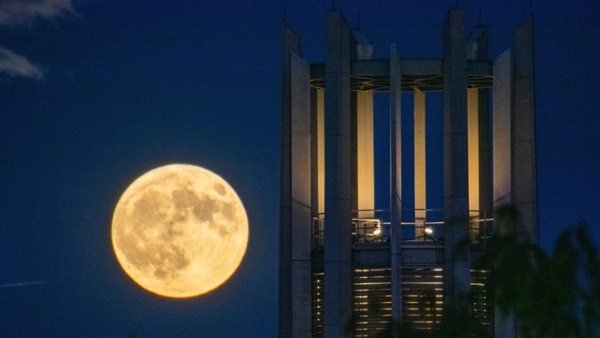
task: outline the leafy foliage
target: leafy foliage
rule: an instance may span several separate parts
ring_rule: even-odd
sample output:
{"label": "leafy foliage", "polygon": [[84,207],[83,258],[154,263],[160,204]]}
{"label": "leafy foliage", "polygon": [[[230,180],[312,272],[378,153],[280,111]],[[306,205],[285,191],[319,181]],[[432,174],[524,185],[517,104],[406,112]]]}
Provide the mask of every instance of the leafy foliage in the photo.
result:
{"label": "leafy foliage", "polygon": [[[520,338],[579,338],[600,337],[600,254],[591,239],[584,224],[579,224],[560,233],[551,252],[547,253],[520,231],[518,210],[513,206],[505,206],[495,210],[496,227],[494,237],[489,243],[475,264],[473,268],[490,271],[490,282],[486,286],[488,294],[492,294],[498,310],[507,315],[516,315]],[[386,330],[380,332],[377,337],[400,337],[404,338],[421,337],[484,337],[486,333],[470,309],[447,303],[440,323],[431,331],[416,330],[408,323],[392,321]],[[349,333],[352,332],[352,318],[347,327]]]}
{"label": "leafy foliage", "polygon": [[491,270],[496,305],[504,314],[515,313],[519,329],[522,337],[600,337],[600,257],[583,224],[564,230],[557,238],[552,252],[548,255],[519,232],[518,223],[518,212],[513,206],[506,206],[496,210],[496,233],[493,240],[477,263],[477,267]]}

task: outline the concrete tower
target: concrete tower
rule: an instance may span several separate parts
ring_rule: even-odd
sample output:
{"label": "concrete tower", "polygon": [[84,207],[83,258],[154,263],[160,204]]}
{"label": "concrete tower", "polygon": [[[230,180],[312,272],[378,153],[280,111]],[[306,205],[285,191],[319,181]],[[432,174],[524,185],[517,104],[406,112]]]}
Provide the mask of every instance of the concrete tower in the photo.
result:
{"label": "concrete tower", "polygon": [[[474,301],[465,297],[467,292],[486,283],[486,272],[472,269],[472,263],[493,233],[493,208],[510,202],[521,210],[523,230],[533,239],[537,239],[533,78],[532,20],[528,20],[515,32],[512,47],[491,61],[487,55],[487,32],[479,27],[470,38],[466,36],[464,9],[450,9],[443,26],[443,55],[441,59],[403,59],[392,44],[389,59],[372,59],[372,46],[364,33],[352,31],[341,12],[329,9],[326,14],[325,63],[309,64],[302,59],[299,36],[285,24],[283,36],[282,123],[280,231],[279,336],[284,337],[344,337],[349,335],[346,325],[352,319],[355,337],[370,337],[392,320],[409,322],[416,328],[427,329],[439,321],[444,304],[460,304],[477,312],[490,337],[516,337],[515,322],[511,316],[494,316],[494,306],[484,293]],[[429,93],[443,96],[443,193],[443,206],[427,206],[426,148],[426,98]],[[377,211],[375,203],[374,92],[382,92],[389,96],[389,183],[389,205]],[[402,170],[402,114],[414,114],[414,177],[413,210],[403,209]],[[412,93],[414,112],[401,112],[401,93]]]}

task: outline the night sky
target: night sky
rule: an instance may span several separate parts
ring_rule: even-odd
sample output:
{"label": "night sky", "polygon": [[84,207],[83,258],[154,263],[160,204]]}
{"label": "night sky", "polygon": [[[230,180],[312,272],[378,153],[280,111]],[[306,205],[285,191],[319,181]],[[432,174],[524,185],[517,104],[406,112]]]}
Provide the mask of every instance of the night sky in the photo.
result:
{"label": "night sky", "polygon": [[[0,337],[275,337],[277,328],[279,162],[281,87],[281,29],[284,16],[282,1],[81,0],[0,0],[0,319]],[[457,1],[467,9],[469,31],[481,23],[490,27],[490,57],[494,57],[510,46],[512,32],[533,12],[535,29],[537,165],[540,243],[548,251],[559,231],[578,222],[586,222],[597,244],[600,239],[600,3],[592,0],[521,1]],[[234,187],[245,205],[251,225],[248,251],[237,273],[228,282],[212,293],[193,299],[166,299],[142,290],[122,270],[114,256],[110,240],[110,226],[113,209],[125,188],[137,177],[150,169],[170,163],[196,164],[218,173]],[[396,43],[401,57],[441,57],[442,24],[447,11],[456,1],[337,0],[334,5],[342,10],[352,27],[364,29],[374,44],[375,57],[389,58],[390,43]],[[285,18],[302,38],[304,58],[311,63],[324,61],[324,13],[334,1],[286,0]],[[434,102],[429,120],[443,116]],[[386,118],[387,110],[376,108],[376,118]]]}

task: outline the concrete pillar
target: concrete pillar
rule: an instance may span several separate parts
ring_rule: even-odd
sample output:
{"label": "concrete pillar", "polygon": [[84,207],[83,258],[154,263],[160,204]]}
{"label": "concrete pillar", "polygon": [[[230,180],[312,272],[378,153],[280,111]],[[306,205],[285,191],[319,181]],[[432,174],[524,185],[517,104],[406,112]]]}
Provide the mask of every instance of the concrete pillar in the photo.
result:
{"label": "concrete pillar", "polygon": [[311,118],[311,138],[312,142],[311,149],[312,156],[311,159],[312,177],[311,182],[312,204],[311,202],[313,216],[316,217],[324,213],[325,197],[325,156],[324,113],[324,90],[319,88],[313,88],[311,91],[311,109],[312,113]]}
{"label": "concrete pillar", "polygon": [[[489,90],[485,88],[469,88],[467,93],[468,109],[468,133],[469,155],[469,201],[470,217],[475,221],[491,217],[493,209],[492,203],[491,162],[489,146],[490,137],[489,126]],[[473,32],[467,44],[467,58],[473,60],[488,60],[488,35],[486,26],[479,26]],[[485,230],[491,230],[491,225],[484,222],[471,222],[471,237],[475,239],[485,235]]]}
{"label": "concrete pillar", "polygon": [[[512,121],[512,104],[513,100],[512,85],[513,81],[512,70],[512,54],[510,48],[495,59],[493,65],[494,79],[493,90],[493,184],[494,208],[507,204],[513,204],[512,193],[512,183],[513,179],[512,164],[512,133],[511,129]],[[495,337],[517,337],[515,320],[513,314],[505,314],[496,307],[494,321]],[[495,232],[500,232],[502,229],[495,228]]]}
{"label": "concrete pillar", "polygon": [[310,337],[311,311],[311,286],[310,282],[311,270],[311,190],[310,177],[311,173],[310,148],[310,67],[299,55],[299,39],[287,26],[284,30],[284,97],[282,138],[282,175],[281,218],[280,279],[280,335],[290,337]]}
{"label": "concrete pillar", "polygon": [[537,214],[536,171],[535,148],[534,89],[533,50],[533,20],[531,16],[514,34],[512,51],[513,55],[513,91],[514,95],[513,112],[513,170],[514,174],[512,184],[513,202],[520,212],[521,218],[520,228],[528,235],[530,240],[537,242],[538,238]]}
{"label": "concrete pillar", "polygon": [[[481,88],[477,90],[478,129],[479,147],[478,151],[479,163],[479,200],[479,211],[486,213],[479,215],[489,217],[493,211],[492,192],[492,178],[490,140],[490,128],[489,124],[490,114],[490,104],[489,100],[490,90],[487,88]],[[488,60],[488,31],[486,26],[479,26],[476,29],[472,38],[468,44],[468,59],[479,60]]]}
{"label": "concrete pillar", "polygon": [[494,79],[493,86],[493,118],[492,122],[493,128],[493,192],[494,208],[507,204],[513,203],[511,190],[512,174],[512,143],[511,138],[512,112],[512,54],[510,48],[494,59],[493,66]]}
{"label": "concrete pillar", "polygon": [[356,128],[357,136],[356,140],[357,150],[357,207],[359,218],[374,218],[375,200],[374,173],[374,144],[373,109],[373,91],[358,91],[356,94],[356,101],[357,112]]}
{"label": "concrete pillar", "polygon": [[[374,211],[375,207],[374,143],[373,108],[373,91],[355,91],[356,105],[356,149],[357,153],[356,157],[357,177],[357,209],[359,218],[371,218],[375,217]],[[356,59],[361,60],[372,59],[372,46],[370,41],[364,32],[359,30],[354,32],[354,36],[357,44],[356,55]]]}
{"label": "concrete pillar", "polygon": [[530,240],[537,241],[538,236],[537,219],[535,140],[533,71],[533,23],[530,17],[515,33],[512,48],[506,51],[494,60],[494,85],[493,100],[494,112],[493,116],[494,132],[493,136],[494,200],[496,207],[505,204],[513,204],[519,209],[521,216],[520,227]]}
{"label": "concrete pillar", "polygon": [[450,9],[444,24],[443,44],[444,128],[444,256],[444,295],[446,304],[451,303],[467,307],[469,303],[466,295],[470,287],[470,257],[468,247],[464,247],[469,235],[468,168],[467,123],[467,67],[465,25],[464,20],[466,12],[462,9]]}
{"label": "concrete pillar", "polygon": [[415,237],[424,240],[424,228],[426,220],[426,131],[426,120],[425,97],[425,92],[415,91],[414,96],[414,185],[415,221],[416,225],[415,232]]}
{"label": "concrete pillar", "polygon": [[326,50],[325,133],[325,243],[324,251],[325,336],[329,338],[345,336],[344,325],[350,318],[352,310],[351,230],[351,110],[350,59],[354,45],[350,29],[345,19],[338,10],[328,10],[326,17]]}
{"label": "concrete pillar", "polygon": [[280,199],[280,223],[279,274],[279,337],[292,337],[292,253],[291,242],[292,238],[291,223],[291,113],[291,52],[300,53],[300,41],[298,36],[287,24],[283,27],[282,78],[282,117],[281,134]]}
{"label": "concrete pillar", "polygon": [[292,123],[291,146],[292,150],[291,163],[292,174],[291,209],[292,243],[292,318],[293,337],[310,337],[311,331],[311,237],[312,233],[311,224],[311,163],[310,140],[311,135],[310,106],[310,66],[296,54],[292,53],[291,59],[292,91]]}
{"label": "concrete pillar", "polygon": [[401,190],[401,82],[401,62],[395,45],[391,45],[390,61],[390,177],[390,187],[391,237],[391,289],[392,317],[397,321],[402,321],[402,268],[401,245],[402,241],[401,222],[401,211],[402,207]]}
{"label": "concrete pillar", "polygon": [[[493,129],[494,202],[496,207],[505,204],[512,204],[520,211],[519,231],[531,241],[538,242],[536,178],[534,100],[533,39],[533,21],[530,17],[514,34],[512,48],[506,51],[494,60]],[[518,337],[517,324],[513,314],[505,315],[496,310],[495,331],[497,337]]]}
{"label": "concrete pillar", "polygon": [[480,161],[479,154],[480,143],[479,134],[479,93],[478,89],[468,89],[467,93],[468,111],[468,159],[469,181],[469,210],[470,217],[475,217],[479,216],[480,204],[480,169],[479,165]]}

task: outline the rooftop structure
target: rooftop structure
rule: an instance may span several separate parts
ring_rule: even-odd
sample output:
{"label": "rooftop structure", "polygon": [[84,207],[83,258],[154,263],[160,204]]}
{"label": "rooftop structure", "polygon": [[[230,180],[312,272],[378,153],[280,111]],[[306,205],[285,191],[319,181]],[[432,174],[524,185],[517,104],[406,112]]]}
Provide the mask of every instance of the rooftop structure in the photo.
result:
{"label": "rooftop structure", "polygon": [[[477,314],[490,337],[516,337],[514,318],[495,315],[493,301],[483,292],[473,301],[465,296],[470,291],[486,284],[487,272],[473,269],[472,263],[494,232],[493,209],[508,202],[521,210],[523,234],[537,240],[537,204],[536,200],[532,20],[528,20],[515,32],[512,46],[493,60],[487,59],[487,31],[481,26],[470,39],[466,34],[464,9],[450,9],[443,26],[443,54],[441,59],[402,59],[393,44],[388,59],[372,59],[372,47],[363,32],[353,32],[339,10],[329,10],[326,14],[325,62],[311,65],[302,59],[299,36],[288,26],[284,26],[280,227],[279,333],[281,337],[348,337],[345,327],[350,319],[355,323],[354,337],[371,337],[393,320],[406,322],[417,328],[427,330],[440,321],[444,304],[464,304]],[[443,194],[443,206],[427,206],[426,119],[426,96],[441,91],[443,98]],[[379,209],[375,204],[373,98],[376,91],[389,94],[390,168],[389,206]],[[413,114],[414,176],[413,210],[403,208],[402,183],[402,142],[402,121],[405,114]],[[412,93],[414,111],[401,111],[402,93]]]}

